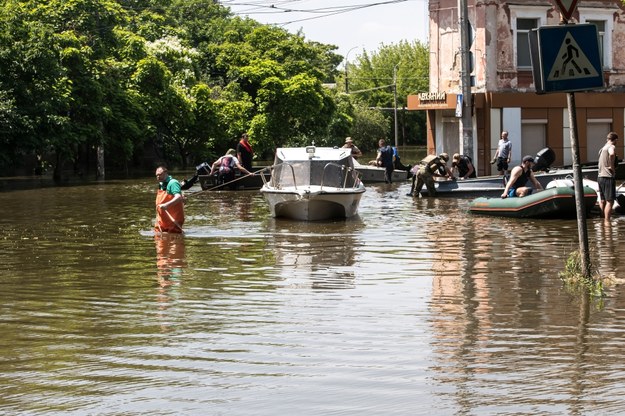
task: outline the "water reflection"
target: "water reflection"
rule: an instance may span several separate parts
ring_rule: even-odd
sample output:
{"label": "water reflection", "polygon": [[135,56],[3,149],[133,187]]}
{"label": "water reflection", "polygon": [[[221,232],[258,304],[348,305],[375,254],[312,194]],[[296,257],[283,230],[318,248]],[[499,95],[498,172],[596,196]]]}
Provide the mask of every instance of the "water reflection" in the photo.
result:
{"label": "water reflection", "polygon": [[[153,219],[153,180],[148,179],[95,186],[0,192],[0,205],[7,211],[0,218],[0,263],[6,268],[0,275],[0,344],[5,358],[0,357],[0,407],[6,414],[227,414],[231,415],[406,414],[617,414],[625,407],[625,295],[620,284],[608,287],[608,297],[601,300],[567,291],[558,276],[569,253],[578,247],[576,221],[527,221],[467,215],[468,199],[406,198],[409,183],[368,186],[356,218],[342,221],[304,223],[271,218],[262,196],[253,192],[204,192],[189,197],[185,236],[141,234]],[[591,257],[603,276],[621,276],[625,249],[618,239],[625,230],[625,216],[605,228],[601,219],[589,219]]]}
{"label": "water reflection", "polygon": [[283,271],[283,276],[288,279],[297,276],[299,280],[309,280],[310,287],[318,289],[343,289],[353,287],[354,275],[354,266],[357,247],[353,235],[365,226],[359,215],[345,220],[322,222],[309,222],[293,221],[272,218],[268,224],[268,231],[274,237],[268,248],[275,254],[276,266],[281,267]]}
{"label": "water reflection", "polygon": [[615,282],[619,282],[616,272],[618,265],[618,256],[615,256],[615,251],[619,243],[617,232],[614,229],[614,225],[610,222],[600,221],[596,221],[594,225],[595,239],[596,243],[594,248],[596,260],[596,265],[600,276]]}
{"label": "water reflection", "polygon": [[185,240],[183,235],[167,233],[156,233],[154,238],[156,249],[157,279],[161,287],[166,287],[175,284],[179,284],[184,270],[186,266],[185,251]]}

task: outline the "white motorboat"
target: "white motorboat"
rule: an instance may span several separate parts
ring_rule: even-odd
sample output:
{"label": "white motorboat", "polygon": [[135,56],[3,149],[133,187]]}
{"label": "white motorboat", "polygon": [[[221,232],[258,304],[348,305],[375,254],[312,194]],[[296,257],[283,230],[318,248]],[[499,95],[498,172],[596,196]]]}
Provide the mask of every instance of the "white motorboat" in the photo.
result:
{"label": "white motorboat", "polygon": [[271,179],[265,182],[260,190],[269,205],[272,216],[309,221],[351,217],[357,214],[359,203],[365,189],[354,167],[350,149],[308,146],[299,148],[277,148],[274,164],[271,168]]}

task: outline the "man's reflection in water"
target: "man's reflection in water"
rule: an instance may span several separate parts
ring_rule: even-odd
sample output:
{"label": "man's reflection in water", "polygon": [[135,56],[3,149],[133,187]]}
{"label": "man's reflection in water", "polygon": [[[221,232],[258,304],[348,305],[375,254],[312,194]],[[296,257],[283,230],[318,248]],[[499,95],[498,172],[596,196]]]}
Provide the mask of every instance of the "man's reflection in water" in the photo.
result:
{"label": "man's reflection in water", "polygon": [[618,276],[616,272],[617,264],[615,251],[618,244],[618,238],[617,233],[609,222],[597,222],[595,228],[597,231],[596,241],[597,239],[596,254],[599,260],[598,265],[599,273],[602,278],[606,278],[612,280],[616,283],[622,284],[624,281],[621,276]]}
{"label": "man's reflection in water", "polygon": [[180,279],[186,266],[185,251],[185,243],[184,236],[180,234],[163,233],[161,234],[157,233],[155,236],[155,241],[157,260],[157,276],[158,282],[161,287],[167,287],[172,285],[176,285],[180,283]]}
{"label": "man's reflection in water", "polygon": [[169,332],[174,325],[175,318],[176,314],[175,303],[177,292],[176,288],[180,285],[182,276],[186,267],[185,250],[185,240],[183,234],[159,233],[155,233],[155,239],[158,287],[156,299],[157,303],[159,323],[162,332]]}

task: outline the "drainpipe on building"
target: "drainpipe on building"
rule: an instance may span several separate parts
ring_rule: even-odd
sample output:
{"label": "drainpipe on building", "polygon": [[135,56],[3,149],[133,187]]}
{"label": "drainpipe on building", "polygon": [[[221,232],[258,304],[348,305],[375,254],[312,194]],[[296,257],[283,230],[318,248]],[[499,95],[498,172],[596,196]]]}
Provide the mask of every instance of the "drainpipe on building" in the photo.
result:
{"label": "drainpipe on building", "polygon": [[459,20],[461,43],[461,84],[463,99],[462,105],[461,126],[461,132],[462,136],[460,140],[462,154],[471,156],[475,161],[473,141],[472,108],[471,85],[471,59],[469,50],[471,45],[469,26],[467,0],[458,0]]}

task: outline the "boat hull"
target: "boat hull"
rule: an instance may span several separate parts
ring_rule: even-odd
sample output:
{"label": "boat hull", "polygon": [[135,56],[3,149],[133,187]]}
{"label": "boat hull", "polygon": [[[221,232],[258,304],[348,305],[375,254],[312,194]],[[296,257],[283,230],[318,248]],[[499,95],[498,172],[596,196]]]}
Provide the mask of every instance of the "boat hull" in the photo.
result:
{"label": "boat hull", "polygon": [[[470,213],[477,214],[495,216],[521,218],[576,218],[575,192],[573,187],[554,187],[540,192],[536,192],[526,197],[514,198],[488,198],[484,197],[478,198],[471,202],[469,209]],[[596,203],[597,195],[594,189],[585,185],[584,190],[585,209],[587,216]]]}
{"label": "boat hull", "polygon": [[[361,179],[365,184],[385,182],[385,169],[379,167],[363,165],[358,165],[354,167],[359,174]],[[394,170],[392,174],[392,182],[402,182],[408,180],[408,172],[403,170]]]}
{"label": "boat hull", "polygon": [[306,221],[313,221],[326,220],[334,218],[348,218],[356,215],[361,197],[364,192],[364,187],[349,192],[342,190],[324,189],[323,191],[306,189],[302,190],[289,189],[275,190],[262,188],[261,191],[269,205],[272,216]]}
{"label": "boat hull", "polygon": [[[504,176],[485,176],[466,180],[444,181],[436,181],[436,186],[437,196],[444,197],[464,197],[471,196],[500,197],[505,188]],[[572,178],[574,173],[572,169],[555,169],[548,172],[539,172],[535,173],[535,177],[544,189],[553,180]],[[597,177],[597,168],[591,168],[589,169],[582,169],[582,175],[584,178],[596,181]],[[427,196],[427,189],[423,188],[421,191],[422,196]]]}

